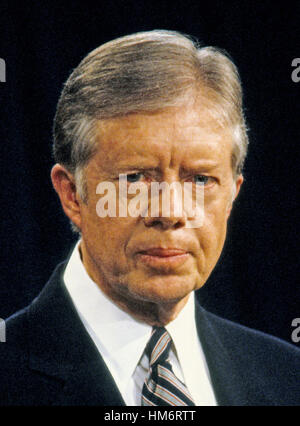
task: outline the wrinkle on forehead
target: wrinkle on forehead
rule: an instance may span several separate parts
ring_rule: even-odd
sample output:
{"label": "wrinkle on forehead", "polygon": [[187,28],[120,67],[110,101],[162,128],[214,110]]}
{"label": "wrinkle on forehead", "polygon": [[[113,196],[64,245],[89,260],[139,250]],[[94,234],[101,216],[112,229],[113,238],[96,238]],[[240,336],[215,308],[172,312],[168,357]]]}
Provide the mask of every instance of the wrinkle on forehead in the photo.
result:
{"label": "wrinkle on forehead", "polygon": [[227,152],[232,150],[232,128],[221,128],[219,123],[215,120],[207,109],[203,109],[202,114],[198,109],[192,108],[185,109],[172,107],[151,113],[137,113],[111,119],[102,120],[98,122],[98,151],[102,155],[98,159],[104,169],[117,164],[125,167],[132,159],[133,163],[151,167],[172,166],[189,157],[192,161],[194,158],[210,161],[214,154],[225,157]]}

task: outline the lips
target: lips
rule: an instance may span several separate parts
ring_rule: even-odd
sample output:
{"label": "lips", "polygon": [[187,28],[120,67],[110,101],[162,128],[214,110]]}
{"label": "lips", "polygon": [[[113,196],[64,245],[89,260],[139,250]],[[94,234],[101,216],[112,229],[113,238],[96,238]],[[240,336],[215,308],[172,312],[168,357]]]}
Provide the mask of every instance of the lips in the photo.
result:
{"label": "lips", "polygon": [[141,252],[141,254],[152,256],[161,257],[170,257],[177,256],[181,255],[186,254],[186,251],[179,249],[167,248],[169,249],[159,248],[152,248]]}
{"label": "lips", "polygon": [[151,268],[156,269],[162,271],[170,271],[175,269],[179,267],[185,263],[189,257],[189,253],[184,250],[176,248],[166,248],[157,247],[144,250],[138,253],[138,259],[145,265]]}

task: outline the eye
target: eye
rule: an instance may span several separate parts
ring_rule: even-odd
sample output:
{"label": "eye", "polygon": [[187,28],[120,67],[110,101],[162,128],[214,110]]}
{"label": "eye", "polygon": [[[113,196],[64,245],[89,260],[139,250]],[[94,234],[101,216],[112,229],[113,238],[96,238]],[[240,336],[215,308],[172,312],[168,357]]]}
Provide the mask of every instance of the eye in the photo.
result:
{"label": "eye", "polygon": [[210,182],[211,178],[207,176],[203,175],[197,175],[194,177],[194,181],[196,184],[200,184],[205,185]]}
{"label": "eye", "polygon": [[129,183],[133,183],[137,182],[143,177],[143,173],[139,172],[135,173],[129,174],[127,176],[127,180]]}

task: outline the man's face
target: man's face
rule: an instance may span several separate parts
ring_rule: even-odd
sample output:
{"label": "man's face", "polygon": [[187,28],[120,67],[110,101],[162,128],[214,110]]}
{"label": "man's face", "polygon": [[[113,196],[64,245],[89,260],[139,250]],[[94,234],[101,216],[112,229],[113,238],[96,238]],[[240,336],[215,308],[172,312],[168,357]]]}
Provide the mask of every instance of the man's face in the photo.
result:
{"label": "man's face", "polygon": [[[232,135],[229,129],[220,128],[208,113],[191,107],[179,109],[172,108],[150,114],[133,114],[119,118],[99,122],[98,151],[90,161],[85,172],[88,194],[88,204],[80,203],[80,226],[82,233],[82,250],[84,263],[89,274],[106,293],[126,304],[126,300],[130,301],[141,300],[157,303],[177,302],[184,299],[192,291],[198,289],[204,284],[214,267],[220,255],[225,240],[227,219],[231,208],[233,187],[236,183],[238,190],[242,181],[241,177],[234,182],[231,165]],[[195,185],[204,181],[204,220],[200,228],[186,228],[186,216],[178,217],[110,217],[100,218],[96,211],[96,204],[100,197],[95,191],[99,182],[108,181],[116,185],[118,191],[118,178],[120,174],[127,174],[128,181],[153,182],[182,183],[191,182]]]}

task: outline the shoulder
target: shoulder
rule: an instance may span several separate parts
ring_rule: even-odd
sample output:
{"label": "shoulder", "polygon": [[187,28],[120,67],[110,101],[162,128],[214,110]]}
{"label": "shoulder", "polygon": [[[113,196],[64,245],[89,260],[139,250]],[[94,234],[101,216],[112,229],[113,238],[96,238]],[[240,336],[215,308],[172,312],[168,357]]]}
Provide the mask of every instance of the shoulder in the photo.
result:
{"label": "shoulder", "polygon": [[[49,387],[49,380],[44,380],[35,373],[31,367],[30,351],[33,344],[42,344],[43,331],[39,326],[43,320],[43,311],[36,307],[42,305],[51,305],[51,289],[56,282],[59,282],[64,266],[64,264],[59,264],[48,282],[44,287],[40,294],[31,304],[15,313],[5,320],[5,341],[0,343],[0,405],[13,405],[18,404],[22,405],[26,403],[35,404],[38,398],[38,391],[33,390],[36,388],[42,391],[43,387]],[[44,400],[47,401],[46,391]]]}
{"label": "shoulder", "polygon": [[299,363],[300,349],[294,345],[274,336],[246,326],[221,317],[205,310],[203,310],[208,323],[213,330],[216,337],[231,347],[238,347],[241,351],[247,348],[247,354],[250,356],[254,356],[258,357],[268,351],[268,353],[275,351],[277,355],[277,361],[279,356],[294,358]]}
{"label": "shoulder", "polygon": [[[242,405],[300,405],[300,349],[295,346],[278,338],[220,317],[199,307],[198,310],[197,321],[199,329],[199,337],[206,355],[210,371],[215,380],[222,383],[222,390],[230,383],[231,391],[234,387],[238,402]],[[225,403],[232,402],[229,397]]]}
{"label": "shoulder", "polygon": [[33,325],[41,321],[41,316],[47,316],[50,306],[55,306],[55,299],[61,292],[64,271],[66,266],[66,262],[63,262],[57,265],[51,276],[38,295],[29,305],[18,311],[6,319],[5,320],[5,330],[6,338],[5,345],[3,346],[20,348],[29,343],[30,336]]}
{"label": "shoulder", "polygon": [[26,351],[28,341],[27,336],[27,319],[28,307],[17,312],[5,321],[5,341],[0,344],[0,361],[1,379],[4,376],[9,374],[16,365],[21,368],[24,363],[27,353],[27,349]]}
{"label": "shoulder", "polygon": [[6,341],[0,344],[0,375],[1,379],[0,384],[0,406],[9,405],[22,404],[23,400],[23,391],[27,393],[30,400],[29,385],[32,381],[30,369],[28,368],[29,362],[29,352],[28,319],[28,307],[17,312],[5,321],[6,333]]}

